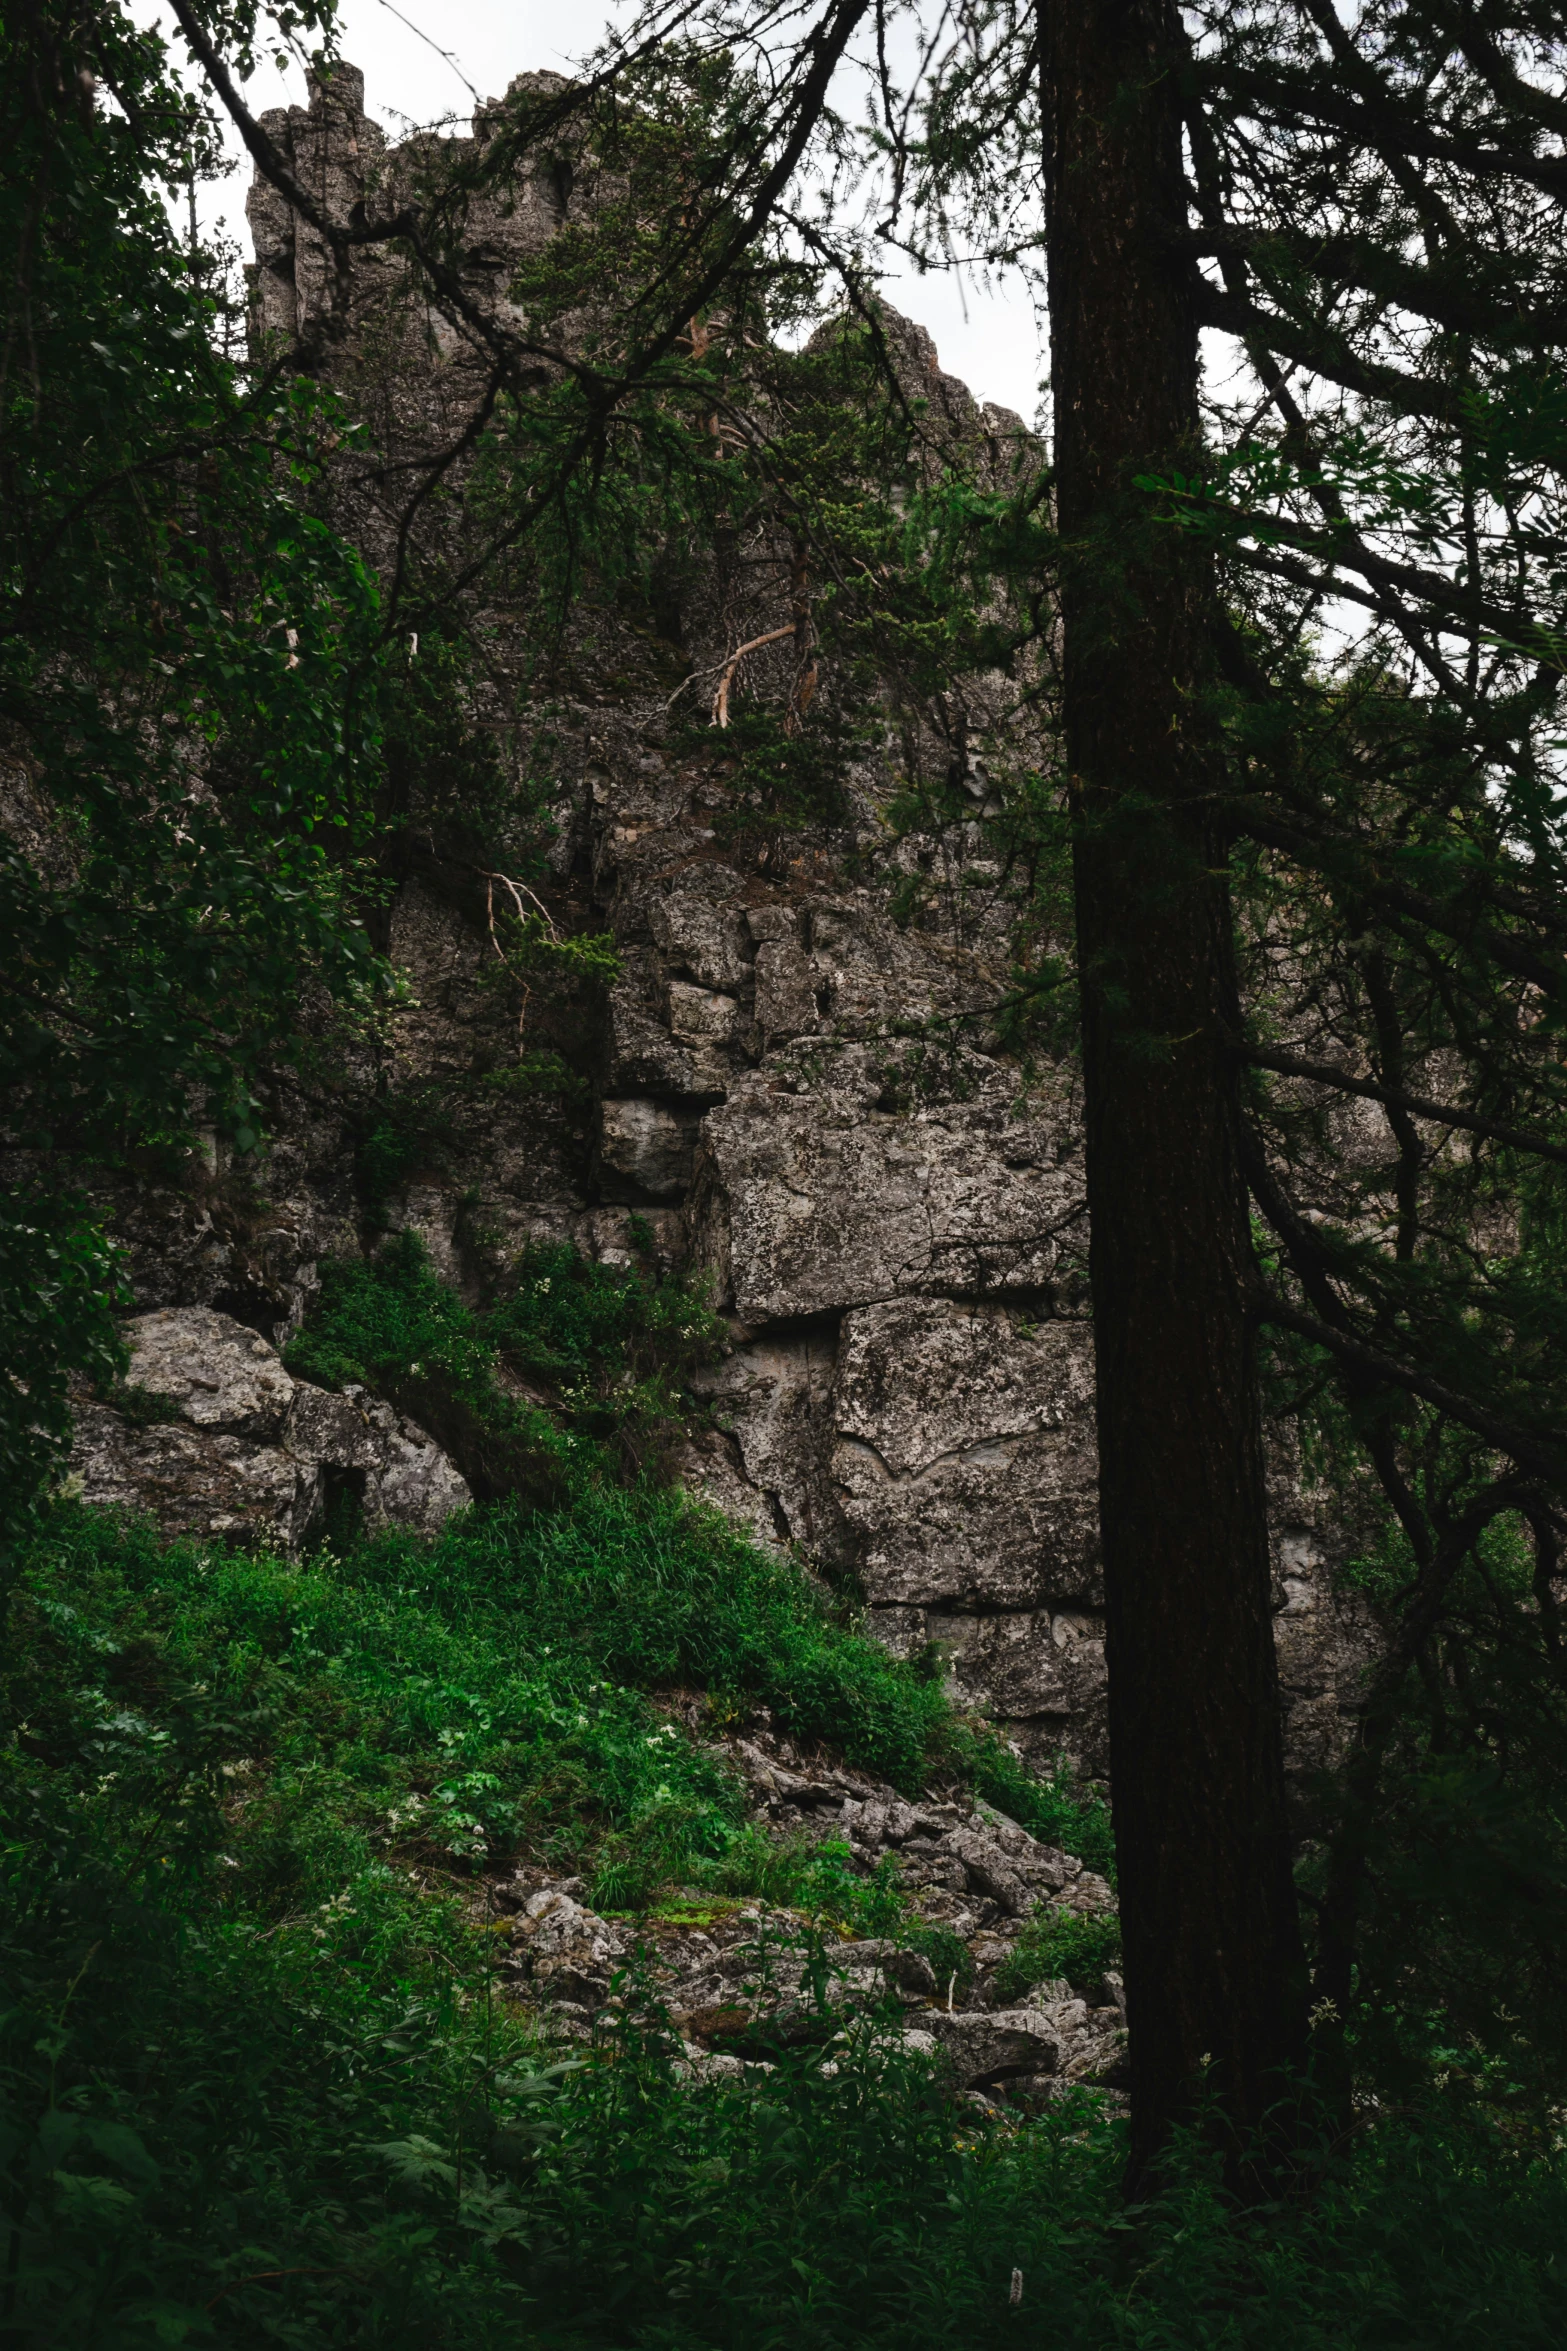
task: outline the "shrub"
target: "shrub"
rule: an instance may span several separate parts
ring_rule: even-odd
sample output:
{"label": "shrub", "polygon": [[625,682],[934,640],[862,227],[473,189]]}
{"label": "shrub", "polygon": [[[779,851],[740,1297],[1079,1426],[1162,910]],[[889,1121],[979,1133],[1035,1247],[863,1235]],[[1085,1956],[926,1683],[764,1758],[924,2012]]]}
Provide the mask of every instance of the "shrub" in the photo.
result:
{"label": "shrub", "polygon": [[1119,1968],[1121,1953],[1120,1922],[1115,1915],[1088,1916],[1046,1905],[1041,1907],[1023,1929],[997,1975],[997,1991],[1007,1999],[1016,1999],[1040,1983],[1065,1980],[1080,1994],[1095,1997],[1106,1970]]}
{"label": "shrub", "polygon": [[407,1231],[389,1241],[371,1263],[329,1262],[322,1267],[321,1290],[312,1315],[286,1351],[286,1366],[297,1375],[332,1389],[358,1383],[387,1396],[446,1446],[479,1498],[521,1493],[543,1502],[564,1497],[569,1453],[549,1415],[500,1386],[494,1351],[459,1295],[435,1275],[420,1237]]}
{"label": "shrub", "polygon": [[[668,1449],[691,1415],[691,1373],[718,1358],[727,1330],[701,1290],[638,1268],[593,1262],[568,1244],[526,1248],[510,1272],[501,1297],[481,1321],[484,1334],[513,1372],[549,1385],[568,1429],[609,1451],[624,1478],[665,1471]],[[632,1219],[632,1238],[647,1247],[651,1237],[641,1220]]]}

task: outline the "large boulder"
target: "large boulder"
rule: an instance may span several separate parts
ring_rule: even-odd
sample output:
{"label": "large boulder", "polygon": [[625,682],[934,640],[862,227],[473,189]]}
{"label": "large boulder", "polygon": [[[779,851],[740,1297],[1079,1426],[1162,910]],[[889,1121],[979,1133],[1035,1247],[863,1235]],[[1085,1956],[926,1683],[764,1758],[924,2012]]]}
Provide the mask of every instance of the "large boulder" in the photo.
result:
{"label": "large boulder", "polygon": [[184,1306],[139,1315],[123,1332],[132,1354],[126,1381],[176,1405],[181,1419],[197,1429],[228,1432],[273,1442],[281,1441],[296,1387],[273,1345],[255,1331],[208,1306]]}
{"label": "large boulder", "polygon": [[131,1355],[123,1394],[112,1402],[84,1399],[78,1405],[68,1488],[90,1503],[120,1505],[151,1514],[168,1535],[212,1536],[294,1550],[319,1531],[334,1497],[352,1495],[369,1533],[397,1523],[433,1533],[471,1497],[465,1481],[432,1437],[386,1403],[354,1389],[340,1396],[293,1379],[273,1346],[252,1329],[209,1307],[161,1308],[133,1319],[124,1330]]}
{"label": "large boulder", "polygon": [[95,1505],[118,1506],[151,1516],[168,1536],[210,1537],[287,1550],[299,1547],[323,1516],[324,1486],[319,1464],[300,1462],[279,1445],[254,1441],[227,1430],[199,1429],[181,1420],[144,1426],[105,1404],[79,1403],[66,1490]]}

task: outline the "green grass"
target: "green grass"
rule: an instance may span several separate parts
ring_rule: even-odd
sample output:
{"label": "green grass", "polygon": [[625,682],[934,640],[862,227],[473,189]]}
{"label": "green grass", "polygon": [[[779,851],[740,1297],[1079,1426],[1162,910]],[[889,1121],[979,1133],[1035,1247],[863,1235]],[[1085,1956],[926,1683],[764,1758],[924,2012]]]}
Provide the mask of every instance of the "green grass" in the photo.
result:
{"label": "green grass", "polygon": [[[1445,2092],[1319,2152],[1273,2211],[1235,2215],[1197,2142],[1179,2150],[1165,2194],[1129,2214],[1120,2203],[1121,2127],[1087,2094],[1042,2120],[996,2127],[946,2102],[929,2070],[868,2019],[841,2041],[722,2085],[682,2079],[642,1959],[624,1974],[622,2019],[563,2068],[497,1986],[496,1935],[478,1875],[527,1854],[584,1874],[600,1908],[700,1922],[749,1897],[794,1910],[807,1954],[848,1929],[902,1935],[966,1988],[967,1954],[950,1933],[912,1920],[891,1868],[859,1879],[842,1848],[766,1838],[724,1760],[670,1717],[663,1693],[702,1694],[714,1725],[766,1703],[778,1724],[910,1789],[947,1774],[1104,1867],[1107,1821],[1070,1783],[1038,1780],[982,1725],[954,1714],[937,1683],[858,1636],[801,1568],[654,1482],[586,1414],[673,1415],[704,1330],[701,1303],[646,1275],[526,1260],[489,1320],[461,1305],[405,1241],[370,1269],[335,1275],[294,1360],[317,1375],[431,1396],[493,1472],[500,1495],[428,1541],[339,1542],[303,1563],[157,1540],[144,1524],[61,1504],[27,1554],[0,1671],[0,2299],[0,2342],[17,2351],[134,2351],[183,2342],[224,2351],[918,2351],[1024,2343],[1055,2351],[1410,2351],[1560,2343],[1567,2185],[1549,2125],[1500,2107],[1456,2069]],[[1077,1980],[1109,1959],[1105,1925],[1044,1913],[1026,1931],[1019,1967]],[[507,1384],[524,1363],[554,1412]]]}
{"label": "green grass", "polygon": [[[363,1571],[371,1580],[402,1579],[452,1620],[498,1607],[538,1645],[578,1655],[625,1682],[693,1685],[740,1710],[765,1702],[784,1729],[823,1741],[911,1794],[934,1776],[957,1776],[1006,1813],[1105,1872],[1114,1868],[1108,1815],[1064,1780],[1037,1778],[987,1727],[956,1715],[936,1680],[897,1661],[838,1621],[804,1572],[645,1475],[688,1402],[681,1383],[717,1349],[721,1327],[701,1294],[643,1270],[595,1266],[568,1249],[525,1251],[496,1303],[479,1315],[436,1277],[416,1236],[402,1234],[368,1265],[327,1267],[318,1306],[286,1358],[297,1373],[331,1387],[358,1381],[389,1395],[450,1445],[477,1493],[509,1504],[447,1537],[426,1562],[418,1545],[383,1546]],[[507,1373],[526,1374],[557,1405],[553,1415],[505,1386]]]}
{"label": "green grass", "polygon": [[1041,1982],[1065,1980],[1084,1996],[1095,1996],[1106,1969],[1119,1969],[1121,1958],[1120,1923],[1115,1915],[1086,1916],[1072,1911],[1044,1906],[1028,1921],[998,1973],[997,1990],[1005,1998],[1019,1997]]}
{"label": "green grass", "polygon": [[751,1891],[884,1931],[901,1917],[894,1888],[849,1880],[839,1857],[762,1851],[724,1767],[670,1727],[636,1684],[709,1657],[896,1759],[930,1731],[932,1690],[828,1621],[806,1580],[761,1557],[702,1565],[720,1530],[673,1499],[594,1484],[568,1515],[495,1508],[430,1547],[390,1542],[301,1565],[156,1540],[108,1515],[62,1507],[30,1555],[6,1650],[0,1894],[0,2327],[19,2351],[111,2351],[170,2343],[315,2351],[627,2346],[627,2351],[905,2351],[1024,2342],[1059,2351],[1520,2345],[1558,2343],[1567,2201],[1559,2156],[1452,2093],[1429,2114],[1391,2118],[1303,2174],[1300,2193],[1257,2222],[1233,2216],[1197,2147],[1183,2153],[1166,2197],[1130,2216],[1118,2204],[1119,2130],[1092,2102],[1017,2129],[988,2127],[944,2105],[926,2071],[866,2025],[826,2077],[818,2050],[737,2084],[694,2087],[674,2076],[656,2010],[632,1970],[625,2022],[563,2074],[495,1989],[492,1930],[470,1891],[480,1843],[497,1860],[519,1842],[600,1872],[658,1842],[680,1885],[651,1888],[666,1914],[699,1916]]}
{"label": "green grass", "polygon": [[[315,1310],[286,1353],[290,1370],[327,1388],[359,1383],[389,1396],[449,1445],[481,1499],[515,1494],[557,1502],[582,1477],[607,1471],[632,1482],[659,1470],[692,1405],[685,1387],[691,1373],[720,1351],[725,1329],[700,1292],[643,1268],[601,1265],[565,1245],[529,1247],[516,1258],[497,1297],[479,1314],[434,1273],[418,1235],[406,1232],[385,1244],[373,1262],[328,1262]],[[518,1391],[522,1382],[548,1396],[548,1411]],[[647,1244],[646,1229],[632,1219],[633,1237]]]}

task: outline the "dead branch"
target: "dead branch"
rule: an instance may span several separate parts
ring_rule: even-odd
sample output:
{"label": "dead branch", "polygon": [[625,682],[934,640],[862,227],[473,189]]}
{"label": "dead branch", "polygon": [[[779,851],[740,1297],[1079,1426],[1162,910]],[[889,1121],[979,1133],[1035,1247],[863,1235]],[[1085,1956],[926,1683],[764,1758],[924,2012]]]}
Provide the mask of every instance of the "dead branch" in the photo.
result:
{"label": "dead branch", "polygon": [[792,621],[786,625],[756,637],[741,645],[728,659],[721,674],[712,702],[712,724],[720,728],[728,728],[729,691],[741,661],[753,651],[795,635],[797,625]]}

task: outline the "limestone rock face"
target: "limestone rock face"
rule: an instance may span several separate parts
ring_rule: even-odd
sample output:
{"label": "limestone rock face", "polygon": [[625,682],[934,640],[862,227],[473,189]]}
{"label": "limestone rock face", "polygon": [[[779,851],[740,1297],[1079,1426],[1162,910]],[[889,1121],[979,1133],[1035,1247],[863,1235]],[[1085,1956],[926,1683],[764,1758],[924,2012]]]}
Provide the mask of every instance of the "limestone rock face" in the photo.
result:
{"label": "limestone rock face", "polygon": [[608,1198],[678,1200],[690,1186],[696,1134],[695,1120],[683,1118],[665,1103],[642,1098],[601,1102],[598,1169],[601,1186]]}
{"label": "limestone rock face", "polygon": [[862,1577],[873,1603],[1020,1608],[1092,1589],[1097,1545],[1091,1335],[1081,1322],[1028,1325],[1002,1306],[923,1298],[893,1300],[845,1315],[835,1373],[833,1469],[847,1521],[861,1540]]}
{"label": "limestone rock face", "polygon": [[432,1533],[471,1498],[466,1483],[434,1440],[387,1404],[355,1389],[339,1395],[293,1379],[270,1342],[230,1317],[205,1307],[163,1308],[133,1319],[124,1332],[131,1351],[126,1386],[140,1410],[162,1411],[167,1417],[145,1421],[109,1404],[84,1400],[78,1406],[70,1475],[72,1489],[88,1502],[145,1510],[171,1535],[210,1536],[292,1550],[318,1532],[329,1500],[346,1491],[356,1500],[369,1533],[397,1523]]}
{"label": "limestone rock face", "polygon": [[[695,544],[678,612],[650,633],[599,609],[534,719],[538,651],[526,605],[485,610],[480,715],[518,767],[552,779],[549,908],[567,930],[612,934],[619,968],[571,1030],[543,1031],[494,985],[496,877],[441,858],[434,828],[388,909],[388,952],[407,985],[379,1043],[345,1049],[341,1092],[286,1098],[259,1196],[213,1156],[183,1187],[129,1193],[114,1206],[144,1307],[134,1379],[176,1400],[176,1421],[138,1429],[103,1407],[84,1408],[78,1471],[94,1498],[150,1500],[165,1524],[299,1541],[349,1479],[369,1521],[435,1526],[466,1494],[438,1447],[382,1403],[303,1389],[272,1354],[309,1305],[319,1258],[373,1249],[383,1228],[417,1231],[442,1276],[476,1294],[525,1244],[570,1242],[601,1260],[629,1262],[634,1214],[666,1270],[704,1275],[731,1322],[732,1352],[705,1380],[711,1423],[691,1438],[684,1473],[728,1512],[863,1594],[868,1627],[901,1654],[925,1653],[1024,1750],[1104,1770],[1104,1672],[1081,1124],[1070,1055],[1026,1080],[994,1028],[1014,958],[1017,907],[987,819],[1004,805],[1008,774],[1048,766],[1022,680],[964,677],[927,704],[821,670],[812,710],[836,706],[851,740],[827,815],[751,837],[734,824],[741,766],[694,749],[689,717],[739,645],[757,644],[734,681],[734,706],[782,712],[795,685],[789,548],[762,544],[733,577]],[[1307,1489],[1277,1432],[1273,1504],[1280,1669],[1294,1758],[1305,1769],[1332,1755],[1364,1667],[1366,1630],[1332,1588],[1341,1541]],[[475,359],[446,321],[403,315],[398,272],[361,256],[345,331],[330,340],[333,388],[403,462],[449,447],[477,380]],[[350,68],[302,108],[267,118],[272,135],[345,222],[368,190],[386,204],[422,151],[389,147]],[[984,483],[1005,492],[1029,440],[1018,419],[976,405],[917,326],[884,312],[882,324],[939,466],[944,439]],[[275,343],[321,318],[334,284],[328,247],[265,185],[253,194],[258,335]],[[564,197],[544,156],[471,222],[479,298],[592,201],[587,167]],[[893,1839],[955,1901],[1009,1902],[1034,1883],[1015,1855],[949,1843],[956,1819]],[[369,1107],[386,1099],[419,1108],[423,1155],[368,1219],[355,1155]],[[385,512],[344,492],[340,518],[374,564],[391,559]],[[889,812],[934,789],[950,818],[931,832],[901,832]],[[558,1051],[571,1083],[542,1091],[525,1066],[539,1043]]]}
{"label": "limestone rock face", "polygon": [[696,1249],[745,1321],[782,1319],[870,1304],[912,1293],[1048,1291],[1061,1265],[1064,1240],[1083,1224],[1081,1173],[1076,1138],[1063,1123],[1015,1114],[1015,1086],[993,1067],[970,1098],[895,1111],[878,1107],[886,1089],[872,1053],[852,1047],[830,1056],[819,1079],[765,1068],[742,1080],[703,1124],[704,1167],[698,1178]]}

